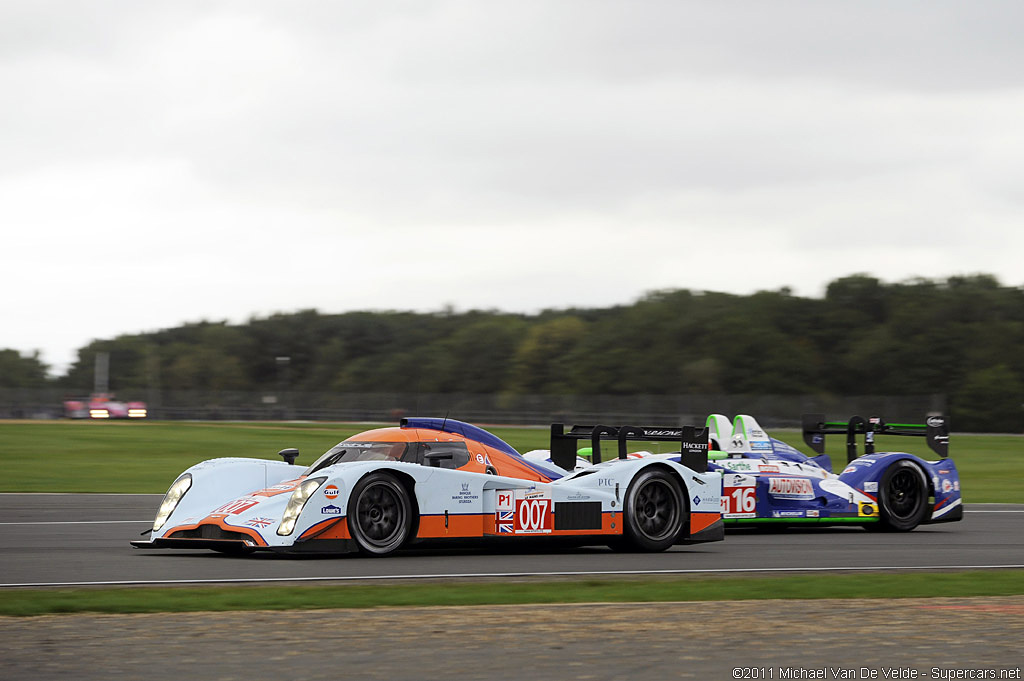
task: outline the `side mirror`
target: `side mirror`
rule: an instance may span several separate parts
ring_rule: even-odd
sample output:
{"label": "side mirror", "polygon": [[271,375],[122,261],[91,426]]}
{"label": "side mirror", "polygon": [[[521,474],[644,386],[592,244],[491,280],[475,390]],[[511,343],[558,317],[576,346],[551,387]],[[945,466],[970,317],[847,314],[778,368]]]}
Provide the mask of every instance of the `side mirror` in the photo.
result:
{"label": "side mirror", "polygon": [[278,454],[282,457],[287,464],[291,465],[295,465],[295,461],[299,455],[299,450],[295,448],[287,448],[281,450]]}

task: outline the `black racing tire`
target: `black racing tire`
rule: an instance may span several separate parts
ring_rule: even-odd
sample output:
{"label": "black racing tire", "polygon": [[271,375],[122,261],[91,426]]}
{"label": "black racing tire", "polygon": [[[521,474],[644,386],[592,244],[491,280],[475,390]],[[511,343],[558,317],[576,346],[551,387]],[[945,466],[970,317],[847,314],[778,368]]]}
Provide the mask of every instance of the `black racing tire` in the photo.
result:
{"label": "black racing tire", "polygon": [[929,505],[929,498],[927,478],[921,468],[913,462],[904,459],[894,463],[887,468],[880,481],[878,497],[880,519],[877,528],[883,531],[903,532],[912,530],[925,520]]}
{"label": "black racing tire", "polygon": [[401,548],[409,540],[413,523],[413,508],[408,491],[393,475],[381,472],[367,475],[356,484],[349,498],[347,519],[349,531],[360,552],[368,556],[385,556]]}
{"label": "black racing tire", "polygon": [[659,469],[648,469],[638,474],[627,489],[623,511],[623,535],[628,546],[634,551],[651,552],[663,551],[676,543],[688,519],[686,499],[676,478],[666,471]]}

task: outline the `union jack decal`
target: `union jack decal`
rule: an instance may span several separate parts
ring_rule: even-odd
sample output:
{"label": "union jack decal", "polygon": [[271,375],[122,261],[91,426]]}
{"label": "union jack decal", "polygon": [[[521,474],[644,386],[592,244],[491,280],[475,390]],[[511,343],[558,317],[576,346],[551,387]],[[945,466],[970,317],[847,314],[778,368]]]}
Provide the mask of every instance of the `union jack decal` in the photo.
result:
{"label": "union jack decal", "polygon": [[271,519],[260,517],[250,519],[250,520],[246,522],[246,525],[259,528],[264,528],[272,524],[274,521]]}
{"label": "union jack decal", "polygon": [[514,511],[508,510],[510,511],[497,511],[497,531],[500,533],[514,533]]}

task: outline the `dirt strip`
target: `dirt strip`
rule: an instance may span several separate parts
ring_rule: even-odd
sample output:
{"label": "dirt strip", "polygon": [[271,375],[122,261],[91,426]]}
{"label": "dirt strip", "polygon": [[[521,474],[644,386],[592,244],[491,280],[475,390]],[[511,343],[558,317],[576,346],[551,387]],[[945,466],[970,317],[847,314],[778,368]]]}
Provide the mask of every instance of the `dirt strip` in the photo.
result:
{"label": "dirt strip", "polygon": [[868,600],[813,600],[409,608],[351,610],[113,615],[59,615],[25,618],[0,617],[0,680],[111,679],[246,681],[262,679],[408,679],[413,680],[446,679],[663,679],[898,678],[903,679],[1018,678],[1024,659],[1024,596],[1011,597]]}

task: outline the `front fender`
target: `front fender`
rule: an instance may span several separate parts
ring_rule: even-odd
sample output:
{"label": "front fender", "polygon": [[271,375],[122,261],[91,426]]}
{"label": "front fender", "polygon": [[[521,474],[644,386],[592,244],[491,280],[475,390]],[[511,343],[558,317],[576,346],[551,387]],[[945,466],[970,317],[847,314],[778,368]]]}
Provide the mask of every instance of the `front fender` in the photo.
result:
{"label": "front fender", "polygon": [[221,458],[201,462],[182,472],[192,475],[191,486],[155,537],[162,536],[177,526],[203,518],[225,503],[256,491],[267,489],[298,477],[302,473],[302,468],[271,460],[242,458]]}
{"label": "front fender", "polygon": [[929,495],[935,498],[926,522],[940,522],[952,520],[959,520],[962,516],[962,502],[958,470],[953,460],[948,458],[933,462],[927,461],[911,454],[900,452],[887,452],[861,456],[850,463],[839,476],[840,480],[871,497],[877,499],[880,483],[886,470],[896,461],[909,460],[921,468],[929,482]]}

